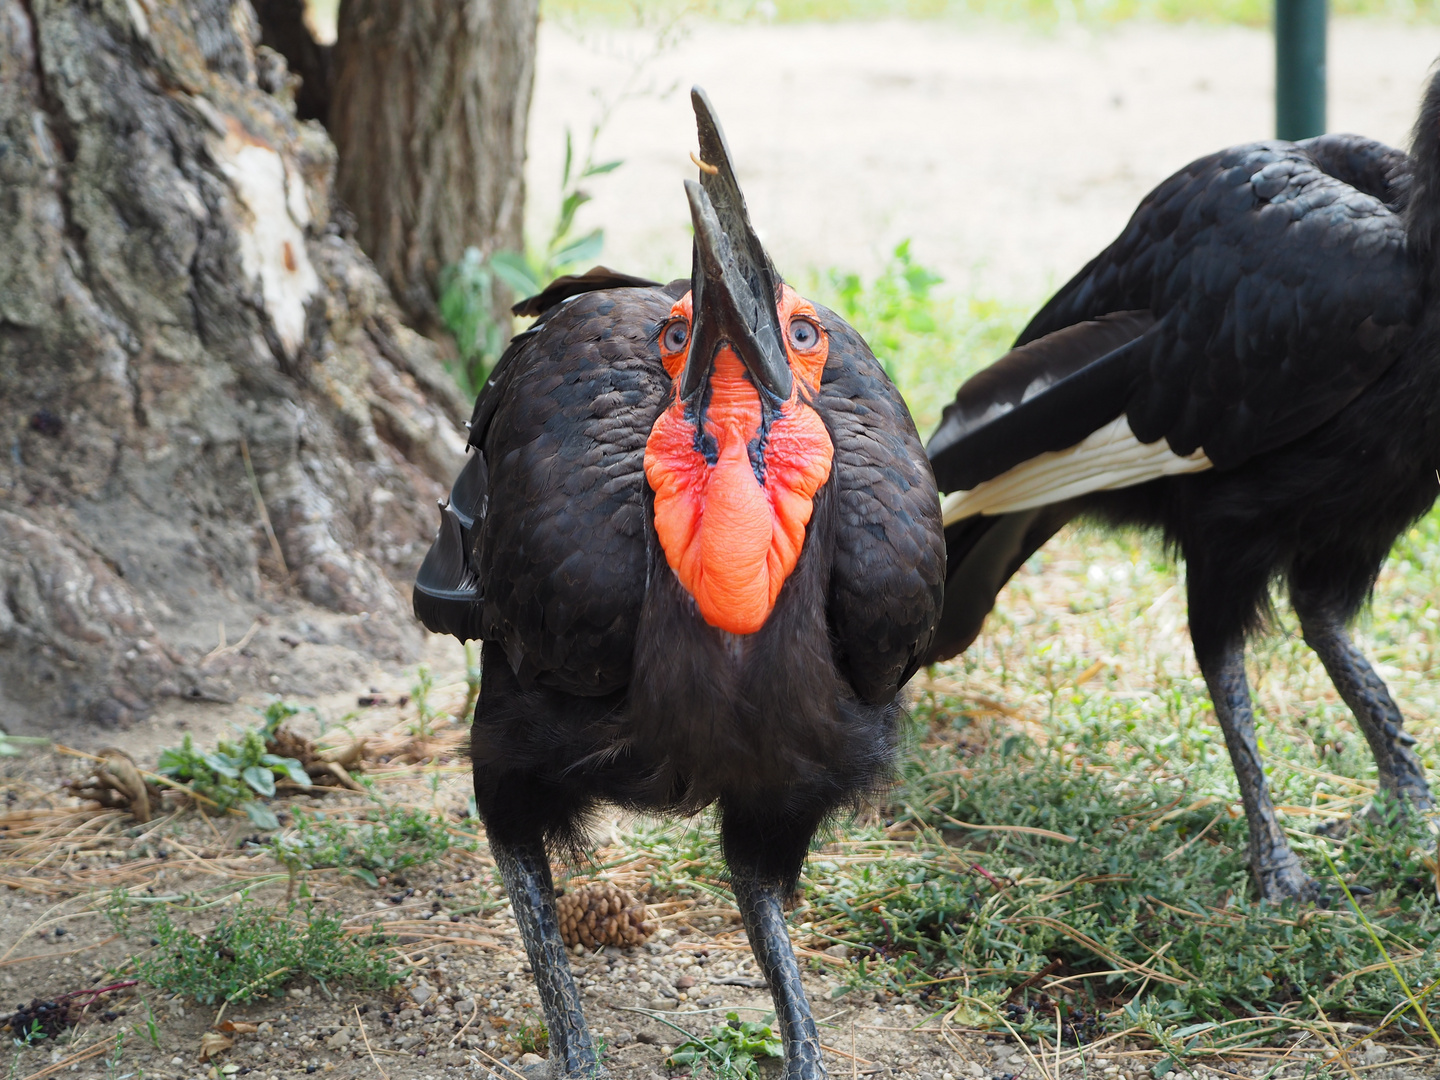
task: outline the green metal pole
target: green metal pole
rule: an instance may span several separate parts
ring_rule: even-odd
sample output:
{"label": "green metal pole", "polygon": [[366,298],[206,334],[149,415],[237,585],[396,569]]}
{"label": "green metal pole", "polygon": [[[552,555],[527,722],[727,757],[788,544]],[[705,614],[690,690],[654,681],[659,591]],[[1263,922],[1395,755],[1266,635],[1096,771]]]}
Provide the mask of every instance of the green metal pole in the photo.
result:
{"label": "green metal pole", "polygon": [[1326,42],[1327,0],[1275,0],[1276,78],[1276,132],[1279,139],[1298,140],[1322,134],[1326,128]]}

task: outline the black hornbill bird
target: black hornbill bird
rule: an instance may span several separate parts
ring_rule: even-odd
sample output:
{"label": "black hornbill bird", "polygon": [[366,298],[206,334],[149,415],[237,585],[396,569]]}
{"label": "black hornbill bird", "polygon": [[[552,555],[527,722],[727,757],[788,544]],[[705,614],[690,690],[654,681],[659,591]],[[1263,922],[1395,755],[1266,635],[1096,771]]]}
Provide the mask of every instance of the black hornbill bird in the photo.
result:
{"label": "black hornbill bird", "polygon": [[690,813],[717,803],[722,848],[751,948],[771,990],[787,1055],[786,1080],[823,1078],[818,1039],[782,914],[814,834],[826,819],[884,781],[894,755],[899,689],[927,650],[942,601],[944,545],[934,477],[904,403],[859,335],[834,313],[801,298],[780,280],[751,226],[714,111],[698,88],[693,94],[702,160],[700,183],[685,183],[695,230],[693,276],[664,286],[604,270],[560,280],[516,309],[538,320],[513,340],[479,395],[470,428],[471,457],[443,508],[440,532],[417,577],[415,612],[433,630],[482,641],[482,684],[471,735],[476,800],[537,981],[557,1074],[592,1076],[600,1070],[556,922],[549,850],[582,848],[586,818],[602,802],[651,812]]}
{"label": "black hornbill bird", "polygon": [[1245,640],[1264,626],[1271,583],[1284,582],[1304,635],[1362,729],[1376,759],[1381,787],[1417,809],[1432,805],[1424,771],[1385,685],[1352,642],[1345,628],[1367,598],[1393,541],[1436,497],[1440,454],[1440,79],[1434,77],[1425,96],[1410,155],[1361,137],[1341,135],[1239,146],[1196,160],[1145,197],[1123,232],[1036,313],[1010,353],[963,384],[927,447],[946,503],[947,601],[927,662],[957,654],[972,643],[1004,582],[1067,520],[1082,515],[1116,524],[1158,528],[1186,563],[1190,634],[1240,785],[1250,833],[1249,863],[1264,897],[1311,896],[1316,892],[1276,821],[1259,757],[1244,666]]}

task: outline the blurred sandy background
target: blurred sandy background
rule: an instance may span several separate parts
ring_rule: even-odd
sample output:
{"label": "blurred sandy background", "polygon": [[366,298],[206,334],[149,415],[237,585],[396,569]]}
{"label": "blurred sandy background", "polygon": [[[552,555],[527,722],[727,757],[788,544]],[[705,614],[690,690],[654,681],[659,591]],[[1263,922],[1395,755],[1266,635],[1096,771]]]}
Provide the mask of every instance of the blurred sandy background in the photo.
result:
{"label": "blurred sandy background", "polygon": [[[696,144],[687,93],[692,82],[705,86],[723,119],[754,219],[783,274],[834,267],[870,274],[900,239],[911,237],[917,260],[942,272],[954,290],[1027,303],[1042,299],[1116,235],[1143,194],[1190,159],[1226,146],[1273,136],[1273,36],[1264,28],[1146,24],[1041,31],[1018,25],[914,21],[790,24],[687,22],[674,40],[660,41],[658,28],[626,29],[542,20],[531,123],[527,219],[532,239],[545,237],[556,213],[566,126],[574,130],[578,153],[595,118],[629,86],[637,95],[616,105],[598,140],[596,160],[625,159],[622,168],[587,185],[595,200],[581,211],[581,227],[606,227],[605,261],[618,269],[662,275],[689,273],[688,218],[680,181],[695,172],[686,155]],[[1406,145],[1423,81],[1440,51],[1440,26],[1337,19],[1331,22],[1329,127]]]}

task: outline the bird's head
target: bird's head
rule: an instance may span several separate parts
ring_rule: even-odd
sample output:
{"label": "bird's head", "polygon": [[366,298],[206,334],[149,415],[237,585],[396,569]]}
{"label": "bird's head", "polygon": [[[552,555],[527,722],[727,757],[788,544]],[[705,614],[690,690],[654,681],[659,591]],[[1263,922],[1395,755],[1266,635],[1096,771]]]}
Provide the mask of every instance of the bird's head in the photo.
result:
{"label": "bird's head", "polygon": [[669,564],[709,625],[735,634],[759,631],[800,557],[816,493],[828,478],[834,453],[829,434],[812,405],[828,355],[829,336],[818,310],[781,281],[749,221],[722,131],[705,94],[697,88],[692,92],[700,143],[701,182],[685,182],[695,231],[691,291],[677,301],[657,332],[661,358],[674,383],[674,398],[652,428],[645,455],[646,476],[654,492],[654,525]]}

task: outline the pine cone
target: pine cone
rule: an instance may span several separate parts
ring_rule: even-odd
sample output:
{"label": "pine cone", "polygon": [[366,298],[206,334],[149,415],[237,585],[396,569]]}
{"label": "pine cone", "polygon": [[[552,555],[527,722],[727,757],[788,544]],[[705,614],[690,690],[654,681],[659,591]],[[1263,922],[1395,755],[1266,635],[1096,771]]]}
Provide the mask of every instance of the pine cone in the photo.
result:
{"label": "pine cone", "polygon": [[608,882],[596,882],[557,896],[556,905],[562,939],[571,948],[578,944],[591,950],[608,945],[624,948],[644,944],[658,928],[657,922],[646,920],[646,907],[624,890]]}

